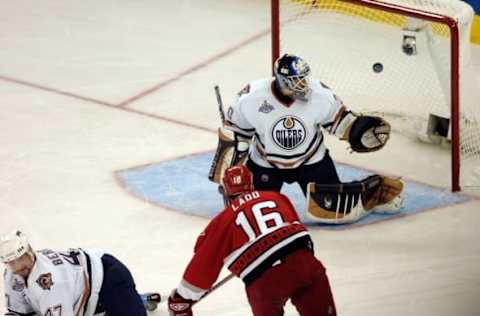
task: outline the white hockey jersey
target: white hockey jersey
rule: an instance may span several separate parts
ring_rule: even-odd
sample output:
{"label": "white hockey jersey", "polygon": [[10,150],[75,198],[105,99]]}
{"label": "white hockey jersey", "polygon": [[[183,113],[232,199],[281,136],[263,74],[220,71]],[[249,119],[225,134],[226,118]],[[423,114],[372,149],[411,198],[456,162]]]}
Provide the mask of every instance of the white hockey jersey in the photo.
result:
{"label": "white hockey jersey", "polygon": [[323,159],[326,150],[323,140],[322,128],[335,135],[335,129],[343,114],[347,112],[342,102],[330,89],[318,81],[309,80],[311,91],[308,101],[295,100],[292,104],[286,105],[276,98],[272,90],[273,78],[267,78],[250,83],[240,92],[236,102],[227,110],[226,128],[245,138],[252,139],[249,151],[249,157],[258,165],[265,167],[276,167],[282,169],[295,168],[303,164],[313,164]]}
{"label": "white hockey jersey", "polygon": [[30,315],[53,316],[90,316],[94,315],[103,279],[103,268],[101,260],[103,252],[96,250],[71,249],[66,252],[57,252],[47,249],[35,252],[36,260],[27,280],[20,276],[13,273],[7,268],[4,275],[6,303],[8,312],[4,315]]}

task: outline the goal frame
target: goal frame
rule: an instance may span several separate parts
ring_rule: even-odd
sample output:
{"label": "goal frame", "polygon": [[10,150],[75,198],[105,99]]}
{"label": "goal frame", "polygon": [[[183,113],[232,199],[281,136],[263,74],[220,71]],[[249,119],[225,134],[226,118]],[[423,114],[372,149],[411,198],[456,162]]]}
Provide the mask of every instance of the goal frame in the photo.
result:
{"label": "goal frame", "polygon": [[[442,24],[448,27],[450,31],[450,111],[451,116],[450,120],[451,130],[451,192],[457,192],[461,190],[460,183],[460,132],[459,128],[460,108],[460,87],[459,83],[460,67],[459,59],[460,57],[459,48],[460,42],[458,25],[454,18],[448,16],[430,12],[406,7],[401,5],[391,4],[376,0],[339,0],[341,1],[387,12],[430,21]],[[271,42],[272,64],[272,74],[275,60],[280,56],[280,35],[281,31],[280,22],[280,0],[271,0]],[[313,6],[316,1],[312,1]]]}

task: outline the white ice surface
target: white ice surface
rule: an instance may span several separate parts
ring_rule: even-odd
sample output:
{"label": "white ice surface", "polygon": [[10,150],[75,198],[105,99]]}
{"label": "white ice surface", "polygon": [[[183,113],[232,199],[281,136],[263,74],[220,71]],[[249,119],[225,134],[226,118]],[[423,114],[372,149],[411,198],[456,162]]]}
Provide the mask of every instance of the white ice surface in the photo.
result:
{"label": "white ice surface", "polygon": [[[0,232],[19,227],[30,235],[34,247],[59,249],[76,246],[106,248],[129,266],[140,290],[157,290],[165,294],[176,286],[191,255],[196,236],[207,223],[207,219],[184,215],[146,203],[127,193],[116,180],[114,171],[215,149],[218,120],[212,85],[220,84],[226,101],[248,81],[269,74],[270,52],[269,36],[261,33],[269,27],[269,2],[252,0],[140,1],[111,0],[101,1],[45,1],[0,1]],[[312,230],[317,255],[327,267],[339,316],[480,315],[480,201],[473,201],[369,226],[339,231]],[[381,153],[370,168],[446,187],[449,183],[448,173],[430,172],[426,166],[445,160],[437,148],[428,149],[426,155],[418,156],[402,151],[406,139],[392,137],[389,149]],[[241,281],[234,279],[195,307],[195,315],[249,316],[250,312]],[[328,140],[335,159],[357,165],[369,164],[368,156],[349,155],[338,141]],[[129,99],[153,87],[153,91],[129,103]],[[480,49],[476,48],[475,62],[480,70]],[[294,308],[288,304],[286,315],[296,315]],[[163,305],[154,315],[168,315]],[[0,310],[4,310],[4,302],[0,300]],[[188,185],[188,174],[171,176],[184,176]],[[125,108],[114,108],[123,103]]]}

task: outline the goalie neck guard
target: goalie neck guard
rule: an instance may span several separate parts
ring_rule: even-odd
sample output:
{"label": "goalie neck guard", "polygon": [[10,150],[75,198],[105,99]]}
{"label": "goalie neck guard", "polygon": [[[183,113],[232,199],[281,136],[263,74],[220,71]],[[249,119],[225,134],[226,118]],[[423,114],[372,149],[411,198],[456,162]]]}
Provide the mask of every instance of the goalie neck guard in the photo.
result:
{"label": "goalie neck guard", "polygon": [[248,168],[244,165],[237,165],[227,169],[224,174],[222,181],[225,195],[229,200],[231,200],[244,193],[254,191],[253,182],[253,178],[252,174]]}

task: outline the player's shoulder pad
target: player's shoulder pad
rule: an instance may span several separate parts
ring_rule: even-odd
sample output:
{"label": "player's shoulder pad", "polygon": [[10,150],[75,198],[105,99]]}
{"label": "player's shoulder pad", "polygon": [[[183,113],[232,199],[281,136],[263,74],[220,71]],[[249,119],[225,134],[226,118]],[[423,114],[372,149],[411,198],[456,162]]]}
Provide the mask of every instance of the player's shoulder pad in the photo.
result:
{"label": "player's shoulder pad", "polygon": [[332,90],[322,82],[318,80],[313,80],[310,85],[312,96],[314,99],[316,95],[317,96],[323,99],[323,98],[327,99],[331,103],[335,103],[340,102],[341,104],[341,101],[334,92],[333,90]]}
{"label": "player's shoulder pad", "polygon": [[240,98],[244,95],[249,94],[250,92],[251,87],[250,83],[245,86],[237,93],[237,97]]}
{"label": "player's shoulder pad", "polygon": [[258,191],[262,194],[266,195],[271,198],[276,198],[274,199],[282,200],[287,203],[290,204],[292,204],[289,198],[284,194],[280,192],[276,191]]}
{"label": "player's shoulder pad", "polygon": [[25,280],[20,276],[12,272],[11,270],[5,269],[4,272],[4,281],[5,289],[6,291],[11,289],[15,291],[20,292],[25,288]]}
{"label": "player's shoulder pad", "polygon": [[270,89],[272,80],[269,78],[263,78],[265,79],[261,79],[253,81],[249,83],[237,94],[238,98],[239,99],[243,99],[247,97],[250,98],[254,97],[253,98],[257,97],[264,98],[265,94],[270,93]]}

